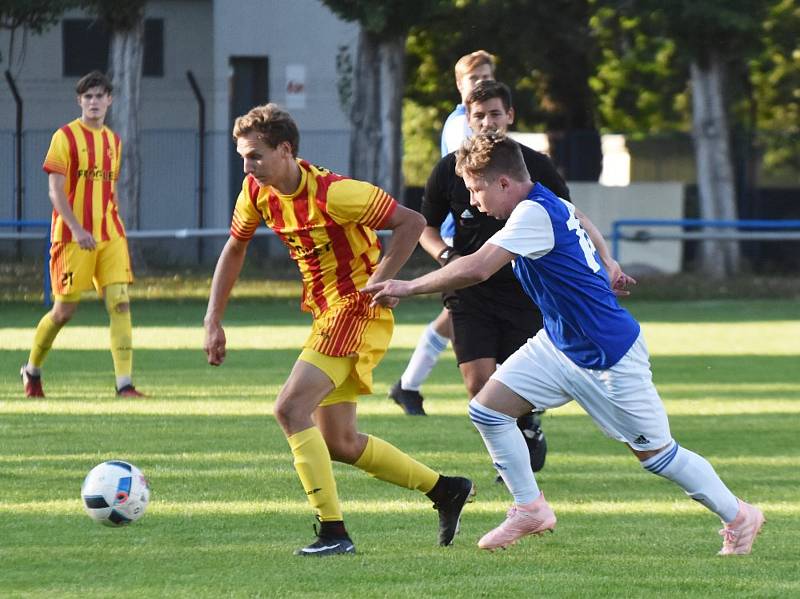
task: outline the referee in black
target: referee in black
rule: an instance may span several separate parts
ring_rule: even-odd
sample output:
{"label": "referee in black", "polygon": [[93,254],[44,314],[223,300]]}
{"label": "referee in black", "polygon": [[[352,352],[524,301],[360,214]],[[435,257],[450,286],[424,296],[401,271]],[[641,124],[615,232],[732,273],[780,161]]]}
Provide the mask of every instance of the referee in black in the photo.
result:
{"label": "referee in black", "polygon": [[[470,399],[478,393],[498,366],[542,327],[542,316],[535,304],[523,291],[509,264],[482,283],[443,294],[443,300],[451,315],[454,335],[452,346]],[[421,210],[428,223],[420,239],[421,246],[441,265],[477,251],[506,222],[484,214],[470,204],[470,195],[463,181],[455,172],[456,155],[454,151],[442,158],[436,165],[426,183]],[[465,101],[469,126],[474,133],[495,130],[505,132],[515,119],[510,89],[504,84],[496,81],[482,81],[477,84]],[[568,188],[548,157],[521,145],[524,160],[533,181],[541,183],[563,199],[570,200]],[[545,464],[546,444],[539,414],[532,413],[517,420],[529,447],[532,470],[537,473]],[[452,247],[445,244],[440,235],[440,226],[449,212],[454,216],[455,232]]]}

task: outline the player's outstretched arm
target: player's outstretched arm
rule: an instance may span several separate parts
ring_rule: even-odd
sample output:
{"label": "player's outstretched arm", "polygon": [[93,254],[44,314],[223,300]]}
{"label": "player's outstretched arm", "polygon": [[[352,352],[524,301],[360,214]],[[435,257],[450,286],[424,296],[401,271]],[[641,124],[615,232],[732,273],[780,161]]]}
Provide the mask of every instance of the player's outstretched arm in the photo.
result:
{"label": "player's outstretched arm", "polygon": [[396,301],[403,297],[468,287],[485,280],[513,259],[514,254],[500,247],[490,243],[486,243],[477,252],[454,261],[440,269],[409,281],[392,280],[380,282],[371,282],[361,291],[373,295],[373,304],[385,302],[390,299]]}
{"label": "player's outstretched arm", "polygon": [[221,365],[226,355],[226,337],[221,323],[231,291],[240,273],[246,254],[248,242],[239,240],[232,236],[228,240],[221,253],[216,266],[211,286],[207,310],[204,320],[205,337],[204,342],[204,350],[207,355],[208,363],[215,366]]}
{"label": "player's outstretched arm", "polygon": [[416,246],[425,224],[424,218],[418,213],[402,206],[398,205],[394,212],[384,224],[382,228],[392,230],[392,234],[388,244],[388,249],[367,284],[389,279],[396,275],[408,259]]}
{"label": "player's outstretched arm", "polygon": [[582,228],[587,232],[604,266],[609,278],[609,283],[612,290],[617,296],[625,296],[630,295],[630,291],[626,288],[637,283],[635,279],[623,272],[619,264],[614,260],[602,235],[598,229],[586,215],[576,208],[575,213],[576,217],[580,220]]}

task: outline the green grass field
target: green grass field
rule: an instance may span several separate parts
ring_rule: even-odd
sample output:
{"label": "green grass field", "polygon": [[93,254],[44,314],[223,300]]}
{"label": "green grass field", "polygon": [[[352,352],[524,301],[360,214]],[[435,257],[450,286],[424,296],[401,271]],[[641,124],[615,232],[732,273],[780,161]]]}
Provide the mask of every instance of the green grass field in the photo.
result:
{"label": "green grass field", "polygon": [[[273,400],[306,335],[308,317],[299,313],[295,300],[244,298],[232,301],[226,323],[230,350],[224,367],[208,368],[201,350],[203,301],[134,301],[136,385],[152,397],[138,402],[115,400],[105,315],[98,302],[87,301],[56,342],[45,372],[45,401],[24,400],[16,372],[25,359],[42,306],[31,303],[0,303],[0,597],[531,597],[800,597],[797,566],[800,555],[800,311],[794,301],[629,302],[630,310],[644,323],[656,381],[669,412],[674,436],[685,446],[706,455],[736,494],[761,506],[769,520],[750,557],[719,558],[719,521],[669,482],[646,473],[624,447],[605,438],[579,409],[571,405],[547,413],[544,420],[550,451],[539,481],[560,519],[555,534],[526,539],[505,552],[480,553],[476,539],[501,521],[511,499],[495,479],[485,448],[467,418],[465,395],[449,349],[424,388],[428,418],[407,418],[384,394],[399,376],[423,326],[439,309],[435,301],[417,301],[400,306],[392,348],[376,373],[375,394],[360,401],[360,429],[383,437],[439,470],[474,478],[479,495],[464,513],[461,533],[449,549],[436,546],[436,514],[424,496],[371,479],[351,467],[335,465],[340,495],[358,555],[321,560],[294,558],[291,550],[312,540],[312,516],[295,474],[288,446],[271,414]],[[126,529],[109,529],[93,524],[82,511],[79,486],[92,465],[111,458],[127,459],[142,468],[152,484],[152,500],[145,518]]]}

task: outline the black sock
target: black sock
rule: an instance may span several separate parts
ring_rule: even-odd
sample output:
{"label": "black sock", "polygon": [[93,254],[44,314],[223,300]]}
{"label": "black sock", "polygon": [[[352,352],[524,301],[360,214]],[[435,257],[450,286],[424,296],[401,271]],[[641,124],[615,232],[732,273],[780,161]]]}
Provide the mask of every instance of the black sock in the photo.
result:
{"label": "black sock", "polygon": [[533,429],[535,428],[535,420],[533,414],[529,413],[517,419],[517,423],[520,430]]}
{"label": "black sock", "polygon": [[434,486],[426,495],[428,497],[436,504],[446,500],[447,482],[448,476],[440,475]]}
{"label": "black sock", "polygon": [[343,521],[324,521],[320,523],[320,529],[319,536],[322,537],[336,538],[347,537],[349,536],[344,525]]}

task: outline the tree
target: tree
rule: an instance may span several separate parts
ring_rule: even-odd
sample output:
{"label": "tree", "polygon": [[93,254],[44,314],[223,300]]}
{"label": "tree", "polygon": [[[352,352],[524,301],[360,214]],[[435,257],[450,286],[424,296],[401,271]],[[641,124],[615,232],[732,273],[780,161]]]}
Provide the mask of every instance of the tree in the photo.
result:
{"label": "tree", "polygon": [[676,41],[664,34],[664,25],[653,15],[640,16],[620,13],[616,6],[598,6],[590,20],[599,47],[600,57],[596,71],[589,81],[597,98],[598,114],[603,127],[613,132],[622,132],[629,136],[639,137],[687,131],[691,124],[690,100],[687,86],[688,68],[688,57],[681,52]]}
{"label": "tree", "polygon": [[800,50],[798,46],[798,32],[800,28],[800,6],[794,0],[780,0],[771,7],[764,24],[762,51],[750,63],[754,100],[751,111],[759,132],[765,132],[757,142],[759,150],[763,151],[763,169],[770,175],[796,183],[800,156],[800,60]]}
{"label": "tree", "polygon": [[[660,37],[672,41],[674,52],[679,53],[677,63],[686,65],[691,92],[691,118],[700,202],[700,216],[706,219],[734,220],[737,216],[735,181],[732,161],[730,113],[734,105],[732,92],[740,81],[731,75],[746,71],[747,61],[758,54],[764,20],[774,0],[675,0],[667,5],[657,0],[617,0],[605,3],[616,11],[620,19],[636,19]],[[738,243],[705,241],[701,246],[700,269],[711,277],[720,278],[739,271],[740,255]]]}
{"label": "tree", "polygon": [[[350,102],[344,107],[348,112],[353,128],[350,145],[350,176],[370,181],[382,187],[398,198],[402,197],[402,102],[404,89],[406,37],[410,28],[451,5],[447,0],[322,0],[331,10],[345,20],[358,22],[360,27],[354,67],[352,73],[351,95],[345,99]],[[339,65],[348,63],[340,54]]]}
{"label": "tree", "polygon": [[[414,27],[409,38],[410,80],[407,90],[409,98],[421,105],[435,105],[443,118],[452,108],[453,99],[457,99],[453,78],[453,64],[458,57],[482,47],[498,58],[497,77],[513,89],[517,129],[532,131],[543,129],[549,133],[553,160],[569,180],[598,180],[602,165],[599,134],[596,122],[596,96],[588,82],[595,71],[598,54],[593,32],[589,26],[591,7],[589,0],[553,0],[549,2],[531,2],[527,0],[461,0],[438,18]],[[454,27],[454,23],[466,23],[465,27]]]}
{"label": "tree", "polygon": [[[13,53],[16,31],[22,28],[24,36],[29,31],[39,34],[45,31],[57,22],[61,15],[67,10],[80,4],[80,0],[0,0],[0,29],[6,29],[11,32],[8,53],[8,62],[12,63],[14,59]],[[0,53],[0,61],[2,61],[2,53]]]}
{"label": "tree", "polygon": [[142,72],[144,15],[145,0],[131,0],[121,3],[110,0],[85,0],[84,4],[89,11],[96,15],[110,33],[109,74],[114,85],[114,102],[111,112],[110,125],[122,139],[124,156],[121,173],[116,187],[118,203],[129,226],[135,230],[140,224],[139,214],[141,179],[140,175],[141,169],[139,122],[138,115]]}

